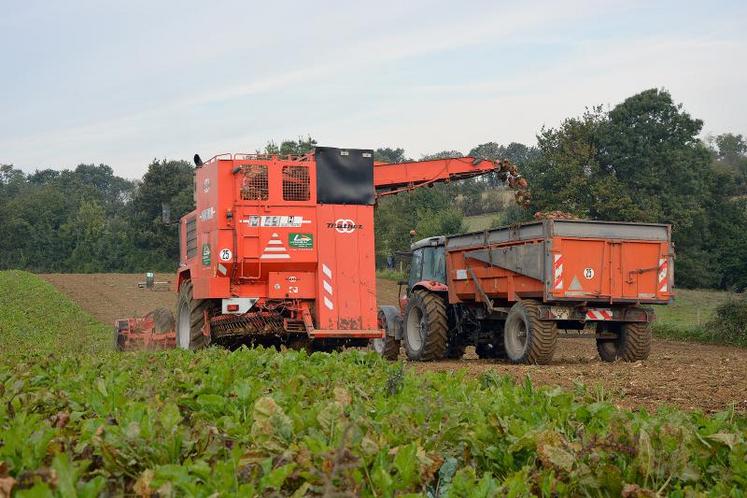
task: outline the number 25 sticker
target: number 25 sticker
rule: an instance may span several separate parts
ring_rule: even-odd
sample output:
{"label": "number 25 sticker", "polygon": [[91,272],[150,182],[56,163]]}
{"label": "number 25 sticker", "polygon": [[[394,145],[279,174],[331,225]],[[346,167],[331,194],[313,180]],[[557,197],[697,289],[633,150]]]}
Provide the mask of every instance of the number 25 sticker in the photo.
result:
{"label": "number 25 sticker", "polygon": [[590,280],[594,278],[594,275],[595,273],[593,269],[594,268],[588,267],[584,269],[584,277],[588,280]]}
{"label": "number 25 sticker", "polygon": [[219,256],[221,261],[231,261],[232,257],[232,253],[230,249],[226,248],[225,248],[220,251]]}

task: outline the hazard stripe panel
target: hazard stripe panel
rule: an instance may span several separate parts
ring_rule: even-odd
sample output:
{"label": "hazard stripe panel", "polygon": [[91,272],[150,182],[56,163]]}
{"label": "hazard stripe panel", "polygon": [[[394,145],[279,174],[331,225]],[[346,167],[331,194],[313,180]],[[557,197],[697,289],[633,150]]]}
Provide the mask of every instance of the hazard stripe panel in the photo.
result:
{"label": "hazard stripe panel", "polygon": [[588,309],[586,313],[586,319],[593,321],[605,321],[613,319],[613,312],[609,309]]}

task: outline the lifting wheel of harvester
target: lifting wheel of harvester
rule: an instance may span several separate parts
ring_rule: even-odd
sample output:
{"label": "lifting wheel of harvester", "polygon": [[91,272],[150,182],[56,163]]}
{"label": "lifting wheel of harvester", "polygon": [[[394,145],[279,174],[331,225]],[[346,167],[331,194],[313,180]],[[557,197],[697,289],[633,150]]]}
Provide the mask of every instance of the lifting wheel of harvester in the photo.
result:
{"label": "lifting wheel of harvester", "polygon": [[[627,362],[632,362],[647,359],[651,351],[652,334],[650,324],[643,322],[620,323],[608,322],[597,322],[597,332],[598,336],[596,340],[597,350],[602,361],[611,362],[621,359]],[[603,337],[612,334],[616,337]]]}
{"label": "lifting wheel of harvester", "polygon": [[392,361],[397,360],[399,356],[401,344],[401,340],[396,338],[399,326],[401,328],[401,320],[398,309],[393,306],[381,306],[378,313],[378,326],[386,331],[385,337],[380,339],[374,339],[370,341],[370,347],[377,353],[386,359]]}
{"label": "lifting wheel of harvester", "polygon": [[509,360],[514,363],[546,364],[551,361],[557,344],[557,327],[554,321],[544,321],[539,319],[539,302],[534,300],[526,299],[515,303],[509,311],[504,328],[504,342],[506,354]]}
{"label": "lifting wheel of harvester", "polygon": [[206,347],[211,340],[203,334],[203,330],[205,322],[205,311],[210,310],[212,304],[210,300],[193,299],[193,287],[192,282],[188,280],[183,283],[180,288],[178,297],[176,319],[176,336],[177,347],[184,349],[189,349],[194,350]]}
{"label": "lifting wheel of harvester", "polygon": [[408,302],[404,319],[404,339],[407,358],[414,361],[431,361],[443,359],[447,351],[448,331],[448,323],[446,311],[446,304],[444,298],[435,293],[420,289],[413,292]]}

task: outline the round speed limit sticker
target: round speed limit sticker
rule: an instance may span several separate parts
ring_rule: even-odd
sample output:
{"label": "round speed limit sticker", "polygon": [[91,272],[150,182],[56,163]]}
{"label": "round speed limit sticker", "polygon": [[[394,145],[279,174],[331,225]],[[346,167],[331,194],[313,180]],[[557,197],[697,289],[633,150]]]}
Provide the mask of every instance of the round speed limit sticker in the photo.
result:
{"label": "round speed limit sticker", "polygon": [[229,248],[225,248],[220,251],[219,256],[220,260],[225,262],[233,260],[232,259],[232,252]]}

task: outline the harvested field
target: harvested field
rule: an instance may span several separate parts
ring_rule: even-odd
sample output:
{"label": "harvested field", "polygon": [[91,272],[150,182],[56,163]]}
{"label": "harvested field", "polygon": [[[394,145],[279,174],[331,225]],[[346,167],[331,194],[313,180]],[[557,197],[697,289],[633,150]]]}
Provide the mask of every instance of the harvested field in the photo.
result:
{"label": "harvested field", "polygon": [[[491,370],[518,378],[530,377],[536,385],[556,385],[571,388],[577,383],[583,383],[591,390],[600,385],[614,403],[629,408],[643,407],[650,410],[664,405],[675,406],[686,410],[697,409],[709,412],[721,410],[734,406],[739,412],[747,412],[747,350],[739,348],[672,341],[655,340],[651,356],[648,361],[630,364],[626,363],[605,364],[599,360],[592,340],[566,339],[560,341],[553,363],[547,366],[520,366],[478,359],[468,352],[464,360],[409,364],[416,371],[438,371],[464,369],[471,375],[478,375]],[[115,274],[71,275],[53,274],[42,276],[105,324],[113,323],[116,318],[143,314],[157,307],[174,307],[175,295],[171,292],[156,292],[137,288],[137,282],[142,280],[142,275]],[[393,281],[378,279],[378,291],[382,304],[396,304],[397,286]],[[173,275],[157,275],[157,280],[169,280]]]}

